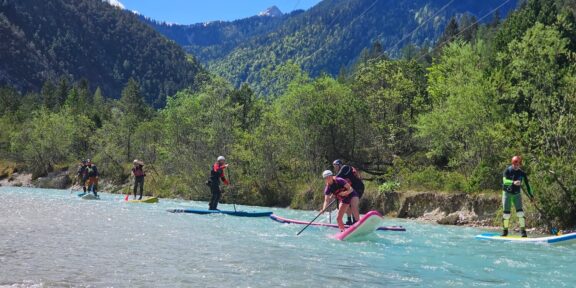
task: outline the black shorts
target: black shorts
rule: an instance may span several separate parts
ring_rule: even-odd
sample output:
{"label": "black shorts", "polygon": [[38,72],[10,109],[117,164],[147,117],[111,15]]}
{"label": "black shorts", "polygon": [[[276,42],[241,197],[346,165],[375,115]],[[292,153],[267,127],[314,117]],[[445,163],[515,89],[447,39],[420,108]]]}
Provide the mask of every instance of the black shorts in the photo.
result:
{"label": "black shorts", "polygon": [[362,198],[363,192],[364,194],[365,187],[362,185],[361,187],[355,188],[354,189],[356,192],[359,198]]}

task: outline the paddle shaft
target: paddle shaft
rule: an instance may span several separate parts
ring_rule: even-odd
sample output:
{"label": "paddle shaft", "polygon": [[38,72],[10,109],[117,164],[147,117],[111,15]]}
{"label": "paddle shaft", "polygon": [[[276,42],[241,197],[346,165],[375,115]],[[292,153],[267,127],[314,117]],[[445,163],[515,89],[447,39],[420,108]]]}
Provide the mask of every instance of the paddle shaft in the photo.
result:
{"label": "paddle shaft", "polygon": [[555,229],[555,227],[553,227],[552,223],[550,220],[543,211],[538,205],[532,198],[529,198],[531,201],[534,207],[538,212],[543,217],[545,222],[547,222],[548,227],[550,230],[551,234],[555,234],[556,233],[552,233],[552,229]]}
{"label": "paddle shaft", "polygon": [[332,204],[336,202],[336,199],[334,199],[322,210],[320,212],[315,218],[311,221],[301,230],[297,233],[297,237],[299,235],[308,227],[321,215],[331,206],[332,206]]}
{"label": "paddle shaft", "polygon": [[[231,171],[228,167],[228,176],[229,184],[231,187],[232,183]],[[233,196],[233,203],[234,211],[237,212],[235,204],[236,200],[236,194],[232,192]],[[232,190],[231,188],[230,190]]]}
{"label": "paddle shaft", "polygon": [[135,184],[135,178],[132,174],[132,177],[131,177],[133,181],[131,181],[132,183],[131,187],[129,187],[128,191],[124,199],[126,201],[130,200],[129,199],[129,195],[131,194],[130,192],[130,188],[133,188]]}

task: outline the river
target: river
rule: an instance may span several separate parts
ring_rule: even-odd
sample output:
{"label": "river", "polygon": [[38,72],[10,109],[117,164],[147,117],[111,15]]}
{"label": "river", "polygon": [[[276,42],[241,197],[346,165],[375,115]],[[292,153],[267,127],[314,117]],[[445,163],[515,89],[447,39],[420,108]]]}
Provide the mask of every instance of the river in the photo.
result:
{"label": "river", "polygon": [[[207,203],[163,199],[157,204],[124,203],[122,196],[103,193],[99,201],[82,200],[68,190],[55,190],[0,187],[0,287],[545,287],[574,287],[576,282],[576,244],[546,245],[499,243],[475,240],[473,236],[483,231],[473,228],[433,225],[395,219],[386,219],[386,225],[403,225],[408,232],[379,232],[368,241],[348,243],[329,238],[336,230],[328,228],[309,228],[299,236],[295,235],[303,226],[280,224],[265,218],[244,218],[220,215],[171,214],[165,211],[169,208],[207,208]],[[284,209],[271,209],[277,214],[287,218],[312,219],[315,212]],[[264,208],[240,206],[246,210],[270,210]],[[221,209],[232,208],[228,205],[219,205]]]}

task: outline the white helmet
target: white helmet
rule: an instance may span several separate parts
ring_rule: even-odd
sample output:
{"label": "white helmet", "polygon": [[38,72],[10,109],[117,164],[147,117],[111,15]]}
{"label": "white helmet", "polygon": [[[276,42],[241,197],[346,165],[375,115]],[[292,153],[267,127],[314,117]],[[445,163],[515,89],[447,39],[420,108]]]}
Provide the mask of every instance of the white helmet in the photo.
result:
{"label": "white helmet", "polygon": [[217,159],[217,161],[225,161],[225,157],[223,156],[219,156]]}
{"label": "white helmet", "polygon": [[322,177],[325,178],[332,176],[333,176],[333,172],[330,170],[326,170],[322,173]]}

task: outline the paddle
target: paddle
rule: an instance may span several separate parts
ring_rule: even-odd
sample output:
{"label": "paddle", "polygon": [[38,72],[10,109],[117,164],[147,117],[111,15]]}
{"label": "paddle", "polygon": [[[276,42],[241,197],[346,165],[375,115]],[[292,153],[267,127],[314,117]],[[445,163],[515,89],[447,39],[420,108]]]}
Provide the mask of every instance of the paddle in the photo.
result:
{"label": "paddle", "polygon": [[[236,200],[236,193],[232,193],[233,195],[233,203],[234,211],[237,212],[235,204]],[[228,167],[228,177],[230,187],[232,184],[231,175],[231,171]],[[230,190],[232,190],[231,188]]]}
{"label": "paddle", "polygon": [[70,194],[72,194],[74,190],[74,189],[77,185],[80,186],[77,182],[78,182],[78,177],[75,177],[73,181],[72,185],[70,189]]}
{"label": "paddle", "polygon": [[74,193],[73,192],[73,188],[75,187],[76,183],[76,178],[73,182],[71,187],[70,188],[70,194]]}
{"label": "paddle", "polygon": [[322,209],[318,215],[311,221],[301,230],[297,233],[297,237],[299,235],[308,227],[321,215],[331,206],[332,206],[332,204],[336,202],[336,198],[335,198],[325,207],[327,208]]}
{"label": "paddle", "polygon": [[[129,200],[130,190],[129,188],[128,191],[128,192],[125,197],[124,200],[127,201]],[[135,183],[135,178],[133,177],[132,177],[134,181]]]}
{"label": "paddle", "polygon": [[534,199],[529,197],[534,207],[538,212],[544,219],[544,220],[548,226],[552,235],[556,235],[557,233],[558,229],[553,227],[552,223],[550,220],[543,211],[538,205]]}

